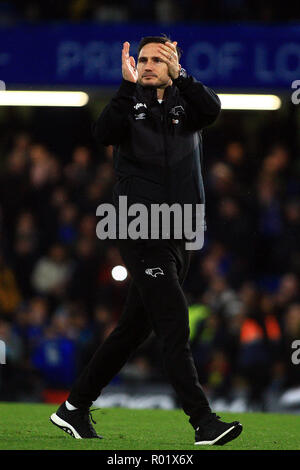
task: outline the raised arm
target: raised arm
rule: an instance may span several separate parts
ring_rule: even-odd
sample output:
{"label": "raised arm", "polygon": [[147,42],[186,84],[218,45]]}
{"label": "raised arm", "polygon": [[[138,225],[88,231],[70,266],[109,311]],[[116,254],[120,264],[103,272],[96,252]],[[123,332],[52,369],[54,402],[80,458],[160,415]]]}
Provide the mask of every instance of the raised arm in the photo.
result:
{"label": "raised arm", "polygon": [[122,73],[123,79],[120,87],[109,103],[104,109],[97,120],[93,125],[93,133],[96,139],[104,145],[112,145],[120,143],[125,138],[128,131],[128,123],[127,118],[133,103],[133,96],[135,92],[138,75],[136,70],[134,58],[129,55],[129,51],[130,45],[128,41],[123,44],[122,55]]}
{"label": "raised arm", "polygon": [[186,75],[186,76],[180,74],[181,66],[179,63],[176,45],[177,47],[177,42],[167,42],[164,44],[160,44],[159,47],[162,59],[168,64],[169,74],[174,84],[176,85],[187,104],[186,108],[187,122],[188,127],[192,130],[199,130],[213,123],[219,114],[221,109],[221,104],[220,100],[214,91],[201,83],[191,76]]}
{"label": "raised arm", "polygon": [[187,124],[190,129],[196,131],[212,124],[217,118],[221,110],[221,103],[219,98],[215,92],[210,88],[199,82],[191,76],[180,77],[173,82],[178,88],[180,92],[187,104],[186,108]]}

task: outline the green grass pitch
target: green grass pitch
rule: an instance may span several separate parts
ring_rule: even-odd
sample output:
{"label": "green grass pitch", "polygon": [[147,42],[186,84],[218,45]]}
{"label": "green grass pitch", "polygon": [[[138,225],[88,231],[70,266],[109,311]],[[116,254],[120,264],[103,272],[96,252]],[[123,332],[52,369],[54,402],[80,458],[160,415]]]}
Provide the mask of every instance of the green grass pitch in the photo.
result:
{"label": "green grass pitch", "polygon": [[94,411],[93,416],[97,423],[95,427],[97,431],[105,439],[78,440],[69,436],[51,423],[48,418],[58,407],[54,405],[13,403],[0,403],[0,450],[190,450],[194,451],[209,450],[213,451],[222,450],[300,450],[300,416],[294,415],[251,413],[219,413],[223,419],[229,421],[240,420],[244,428],[242,434],[235,440],[223,446],[194,446],[194,432],[188,421],[187,417],[182,410],[140,410],[116,408],[107,408]]}

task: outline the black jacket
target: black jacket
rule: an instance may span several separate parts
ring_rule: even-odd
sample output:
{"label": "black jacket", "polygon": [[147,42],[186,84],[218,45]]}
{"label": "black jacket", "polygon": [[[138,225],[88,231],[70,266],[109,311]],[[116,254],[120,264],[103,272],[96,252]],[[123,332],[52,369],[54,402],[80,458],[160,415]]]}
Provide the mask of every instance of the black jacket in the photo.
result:
{"label": "black jacket", "polygon": [[190,76],[173,80],[173,85],[166,88],[162,105],[158,101],[155,87],[146,87],[124,80],[116,94],[105,108],[94,125],[94,135],[101,144],[114,146],[114,167],[118,178],[114,190],[114,200],[116,204],[118,195],[127,195],[128,203],[141,202],[145,204],[158,203],[205,203],[201,171],[202,149],[201,129],[215,121],[221,109],[219,97],[212,90]]}

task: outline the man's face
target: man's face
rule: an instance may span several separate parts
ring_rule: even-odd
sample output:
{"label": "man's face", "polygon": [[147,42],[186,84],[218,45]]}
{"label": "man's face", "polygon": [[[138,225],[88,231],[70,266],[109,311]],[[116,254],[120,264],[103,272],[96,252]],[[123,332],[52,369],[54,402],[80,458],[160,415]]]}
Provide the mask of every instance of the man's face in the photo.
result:
{"label": "man's face", "polygon": [[137,67],[138,75],[138,81],[141,85],[146,86],[152,86],[165,88],[167,86],[171,85],[171,79],[168,72],[168,67],[166,63],[160,58],[160,54],[158,50],[158,43],[149,43],[144,46],[141,50],[138,59]]}

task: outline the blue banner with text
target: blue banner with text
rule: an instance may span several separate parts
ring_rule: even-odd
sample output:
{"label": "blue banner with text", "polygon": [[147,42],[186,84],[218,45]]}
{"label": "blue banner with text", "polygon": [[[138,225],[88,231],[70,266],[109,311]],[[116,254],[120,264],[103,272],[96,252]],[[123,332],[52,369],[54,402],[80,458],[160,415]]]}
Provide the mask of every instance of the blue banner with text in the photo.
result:
{"label": "blue banner with text", "polygon": [[12,89],[21,84],[30,87],[59,85],[83,87],[106,86],[117,86],[121,79],[121,50],[123,41],[129,41],[131,45],[130,53],[136,57],[138,43],[141,37],[166,33],[183,49],[182,66],[197,79],[218,90],[263,89],[268,91],[290,89],[292,81],[300,78],[300,24],[267,26],[253,25],[213,25],[209,26],[202,24],[181,25],[133,24],[105,24],[87,23],[76,25],[64,24],[26,25],[0,29],[0,80],[4,80],[7,89]]}

